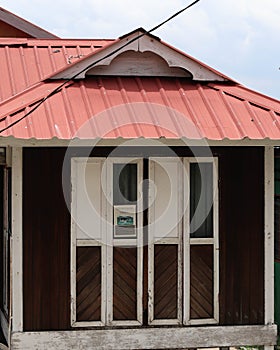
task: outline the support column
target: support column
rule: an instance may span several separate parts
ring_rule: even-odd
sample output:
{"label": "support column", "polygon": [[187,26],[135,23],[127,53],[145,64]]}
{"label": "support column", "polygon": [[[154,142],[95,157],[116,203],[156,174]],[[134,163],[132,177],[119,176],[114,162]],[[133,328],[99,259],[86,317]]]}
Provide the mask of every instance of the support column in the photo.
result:
{"label": "support column", "polygon": [[11,289],[12,287],[11,296],[11,322],[12,326],[11,328],[12,332],[22,332],[23,328],[23,266],[22,259],[23,255],[22,242],[22,147],[14,147],[12,150],[12,226],[11,249]]}
{"label": "support column", "polygon": [[[265,146],[265,194],[264,192],[265,199],[265,235],[264,239],[265,253],[265,267],[264,276],[265,280],[264,287],[264,319],[265,325],[272,325],[274,322],[274,148],[270,146]],[[273,350],[274,346],[265,346],[265,350]]]}

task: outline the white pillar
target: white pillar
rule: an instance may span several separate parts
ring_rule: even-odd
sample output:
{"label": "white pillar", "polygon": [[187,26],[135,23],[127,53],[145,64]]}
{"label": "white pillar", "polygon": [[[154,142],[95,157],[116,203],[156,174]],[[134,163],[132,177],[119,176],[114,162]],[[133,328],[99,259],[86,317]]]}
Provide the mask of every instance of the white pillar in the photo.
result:
{"label": "white pillar", "polygon": [[[265,271],[264,275],[265,280],[264,287],[264,320],[266,325],[274,324],[274,148],[270,146],[266,146],[265,149],[265,206],[265,235],[264,239],[265,253]],[[265,346],[265,350],[273,350],[274,346]]]}
{"label": "white pillar", "polygon": [[23,329],[23,282],[22,245],[22,147],[14,147],[12,150],[12,226],[11,249],[11,275],[12,273],[11,282],[12,280],[11,287],[12,288],[11,295],[12,300],[11,301],[12,332],[21,332]]}

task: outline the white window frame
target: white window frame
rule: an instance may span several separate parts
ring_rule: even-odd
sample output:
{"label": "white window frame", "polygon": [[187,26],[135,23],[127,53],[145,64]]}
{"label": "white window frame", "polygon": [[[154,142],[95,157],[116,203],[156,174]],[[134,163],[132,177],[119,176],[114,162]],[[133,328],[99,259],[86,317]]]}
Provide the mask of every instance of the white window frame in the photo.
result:
{"label": "white window frame", "polygon": [[[151,157],[149,160],[149,180],[155,183],[155,163],[159,163],[167,162],[177,164],[178,170],[178,175],[177,179],[178,187],[178,207],[177,220],[178,224],[177,229],[177,237],[168,237],[157,239],[155,240],[155,233],[151,230],[149,231],[148,238],[148,315],[148,325],[178,325],[182,324],[182,198],[182,192],[183,188],[182,177],[182,163],[180,159],[172,157]],[[177,294],[177,319],[155,319],[154,316],[154,247],[159,244],[174,245],[178,245],[178,265],[177,269],[178,273]],[[149,187],[149,193],[148,197],[149,202],[148,221],[149,225],[155,221],[155,205],[151,204],[155,197],[154,186]],[[156,229],[153,224],[153,229]]]}
{"label": "white window frame", "polygon": [[[137,208],[138,214],[136,239],[132,238],[124,239],[118,238],[120,239],[114,238],[113,219],[113,207],[110,206],[107,211],[107,259],[108,263],[107,272],[107,325],[112,326],[141,326],[143,322],[143,245],[143,208],[142,187],[141,187],[143,179],[143,158],[128,158],[130,157],[121,158],[117,157],[107,158],[107,192],[109,203],[113,203],[113,164],[137,164],[137,191],[138,197]],[[137,320],[114,320],[113,317],[113,246],[114,247],[123,246],[130,246],[137,247]]]}
{"label": "white window frame", "polygon": [[[133,326],[141,326],[143,322],[143,213],[142,185],[143,177],[143,158],[120,157],[104,158],[92,158],[76,157],[71,159],[71,180],[72,188],[71,217],[71,327]],[[199,157],[179,158],[165,157],[151,157],[149,161],[149,179],[154,180],[154,162],[158,159],[159,161],[178,162],[181,167],[178,172],[178,209],[178,237],[167,237],[158,239],[154,243],[154,233],[149,231],[148,255],[148,324],[153,326],[164,325],[194,325],[215,324],[219,323],[219,231],[218,222],[219,218],[218,179],[218,158]],[[102,240],[88,239],[77,239],[77,226],[74,219],[76,214],[77,172],[77,162],[97,162],[102,164],[105,178],[103,186],[108,202],[102,194],[101,205],[102,216],[107,218],[107,223],[102,223]],[[101,321],[92,321],[84,322],[76,320],[76,248],[86,246],[101,246]],[[113,227],[113,164],[119,164],[138,163],[137,171],[138,211],[137,238],[119,239],[114,238]],[[213,192],[214,196],[213,209],[213,238],[190,238],[189,207],[183,214],[183,203],[189,203],[190,188],[189,183],[190,163],[204,163],[206,162],[213,163]],[[178,245],[178,282],[177,319],[154,319],[154,244],[171,244]],[[113,246],[137,246],[137,320],[113,320],[113,250]],[[213,294],[214,317],[205,319],[190,319],[190,245],[213,245],[213,275],[214,279]],[[155,216],[154,207],[150,205],[153,194],[149,188],[149,208],[148,223],[153,222]]]}
{"label": "white window frame", "polygon": [[[213,163],[213,238],[190,238],[190,216],[189,209],[185,212],[184,219],[184,233],[183,237],[184,253],[184,318],[183,325],[194,325],[215,324],[219,324],[219,233],[219,205],[218,182],[218,157],[211,158],[209,157],[194,157],[190,158],[184,158],[184,165],[186,169],[184,183],[184,202],[188,204],[190,196],[190,192],[189,179],[186,178],[186,174],[190,175],[190,163]],[[190,317],[190,245],[209,245],[213,245],[213,291],[213,308],[214,318],[192,319]]]}
{"label": "white window frame", "polygon": [[[77,211],[76,202],[76,196],[78,183],[77,178],[77,163],[97,163],[103,165],[106,159],[107,158],[97,158],[75,157],[71,159],[71,183],[72,187],[71,206],[71,265],[70,263],[71,273],[71,327],[84,327],[95,326],[100,327],[106,325],[106,253],[106,242],[103,241],[104,237],[101,236],[102,240],[88,239],[77,239],[77,224],[75,220]],[[76,314],[76,305],[77,301],[76,288],[76,253],[77,247],[96,247],[101,246],[101,321],[77,321]],[[105,217],[106,207],[104,198],[102,194],[101,203],[101,207],[102,217]],[[104,226],[102,223],[102,232]]]}
{"label": "white window frame", "polygon": [[[72,186],[71,215],[71,280],[71,327],[92,327],[115,326],[140,326],[143,322],[142,308],[143,282],[143,207],[142,190],[141,186],[143,178],[143,158],[108,158],[94,157],[90,158],[80,157],[75,157],[71,159],[71,182]],[[138,213],[137,238],[127,239],[115,239],[113,235],[113,206],[109,204],[108,205],[103,193],[101,197],[101,209],[102,217],[107,217],[107,223],[102,222],[101,229],[101,239],[77,239],[77,224],[75,220],[77,209],[76,204],[78,180],[77,179],[77,163],[98,163],[103,167],[102,171],[106,178],[103,184],[105,193],[107,194],[109,203],[113,204],[113,164],[120,163],[130,163],[138,164],[137,171],[137,183],[138,198],[142,198],[138,202]],[[96,247],[101,246],[101,321],[77,321],[76,314],[76,304],[77,300],[76,289],[76,253],[77,247]],[[137,320],[113,320],[113,246],[137,246]]]}

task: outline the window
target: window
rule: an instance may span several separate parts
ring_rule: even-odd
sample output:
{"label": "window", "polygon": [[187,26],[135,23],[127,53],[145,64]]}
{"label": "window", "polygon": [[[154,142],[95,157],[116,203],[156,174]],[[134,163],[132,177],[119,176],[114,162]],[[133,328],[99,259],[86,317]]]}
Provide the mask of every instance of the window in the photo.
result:
{"label": "window", "polygon": [[[100,326],[181,325],[212,323],[218,323],[218,206],[217,183],[217,160],[205,158],[150,158],[144,174],[148,174],[149,188],[147,192],[143,190],[143,181],[144,165],[143,159],[121,158],[72,158],[72,195],[71,292],[72,296],[71,319],[73,326]],[[147,226],[143,229],[144,204],[148,203],[147,214]],[[147,241],[147,248],[142,246]]]}
{"label": "window", "polygon": [[218,190],[217,159],[201,158],[196,159],[184,159],[186,174],[189,174],[189,185],[185,193],[185,201],[190,203],[189,214],[184,217],[185,226],[184,239],[185,240],[184,265],[185,298],[184,307],[184,324],[205,324],[218,323],[219,313],[218,305],[219,281],[218,275],[219,265],[218,261],[219,257],[218,251],[219,247],[218,232]]}

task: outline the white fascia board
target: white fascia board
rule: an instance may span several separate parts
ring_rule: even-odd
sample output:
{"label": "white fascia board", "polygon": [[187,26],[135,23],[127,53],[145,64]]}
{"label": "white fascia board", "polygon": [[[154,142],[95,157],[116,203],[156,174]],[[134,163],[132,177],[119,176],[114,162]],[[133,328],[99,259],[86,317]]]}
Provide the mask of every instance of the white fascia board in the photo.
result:
{"label": "white fascia board", "polygon": [[96,147],[101,146],[127,146],[125,145],[134,146],[172,146],[195,147],[219,147],[231,146],[242,147],[246,146],[250,147],[254,146],[261,147],[267,146],[280,147],[280,140],[272,140],[268,139],[256,140],[252,140],[247,138],[240,140],[231,140],[227,139],[221,140],[213,140],[203,139],[199,140],[179,139],[169,139],[163,138],[147,139],[143,138],[131,139],[118,138],[112,139],[76,139],[70,140],[54,138],[50,139],[23,139],[15,138],[12,136],[0,138],[0,147],[14,146],[15,147],[87,147],[92,146]]}

